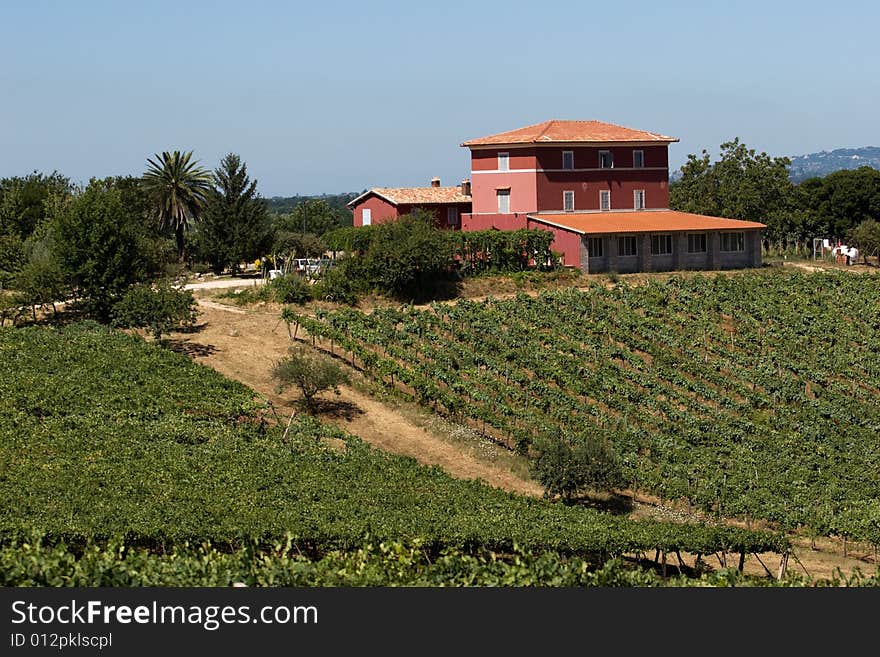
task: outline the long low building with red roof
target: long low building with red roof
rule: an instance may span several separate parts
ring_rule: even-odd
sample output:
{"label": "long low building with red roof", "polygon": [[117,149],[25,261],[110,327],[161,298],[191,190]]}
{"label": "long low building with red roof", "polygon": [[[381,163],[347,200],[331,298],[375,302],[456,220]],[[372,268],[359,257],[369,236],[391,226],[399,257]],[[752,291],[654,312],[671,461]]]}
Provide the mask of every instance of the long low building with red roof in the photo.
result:
{"label": "long low building with red roof", "polygon": [[433,216],[436,226],[455,230],[461,228],[461,214],[471,212],[470,180],[463,180],[460,186],[452,187],[441,187],[439,178],[433,178],[430,187],[390,188],[373,188],[358,196],[347,204],[353,213],[354,226],[362,226],[383,223],[418,210],[425,212]]}
{"label": "long low building with red roof", "polygon": [[[434,210],[439,225],[464,230],[537,228],[554,232],[553,250],[561,254],[563,264],[589,272],[610,271],[622,272],[753,267],[761,265],[761,223],[670,211],[668,146],[679,138],[597,121],[552,120],[463,142],[471,153],[471,176],[458,188],[440,188],[437,180],[433,188],[373,189],[351,202],[355,226],[375,222],[378,213],[388,221],[417,207]],[[453,215],[460,216],[460,223],[452,223]],[[440,190],[450,190],[442,199]]]}

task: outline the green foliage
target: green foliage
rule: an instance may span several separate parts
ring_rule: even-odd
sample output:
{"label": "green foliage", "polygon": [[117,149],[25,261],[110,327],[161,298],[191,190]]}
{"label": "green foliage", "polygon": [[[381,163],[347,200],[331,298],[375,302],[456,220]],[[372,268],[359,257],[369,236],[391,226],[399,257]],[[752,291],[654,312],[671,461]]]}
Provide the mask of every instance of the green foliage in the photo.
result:
{"label": "green foliage", "polygon": [[66,278],[77,293],[86,298],[88,310],[95,316],[104,320],[109,319],[110,310],[131,284],[146,280],[154,270],[154,264],[149,261],[150,254],[155,252],[151,245],[151,240],[137,216],[133,216],[124,202],[122,193],[112,179],[102,180],[92,179],[86,189],[76,195],[68,205],[60,209],[54,219],[50,230],[54,255]]}
{"label": "green foliage", "polygon": [[217,295],[223,298],[230,298],[238,305],[246,305],[264,302],[270,302],[286,304],[291,303],[302,305],[309,301],[313,298],[314,288],[303,275],[293,273],[289,273],[239,291],[230,291]]}
{"label": "green foliage", "polygon": [[[276,216],[278,220],[285,221],[283,215],[289,215],[300,205],[309,201],[319,201],[329,206],[338,217],[338,226],[351,226],[353,222],[353,214],[346,204],[358,196],[358,192],[338,194],[324,194],[316,196],[270,197],[267,201],[269,212]],[[318,212],[313,212],[315,208],[305,214],[307,222],[312,215],[319,216]],[[293,230],[302,232],[302,221],[293,226]]]}
{"label": "green foliage", "polygon": [[27,176],[0,179],[0,236],[14,236],[23,241],[31,236],[38,226],[47,216],[47,203],[54,197],[71,195],[72,187],[68,178],[56,172],[46,175],[35,171]]}
{"label": "green foliage", "polygon": [[174,287],[165,279],[153,284],[141,284],[130,287],[119,302],[114,305],[112,311],[112,322],[114,326],[125,328],[148,328],[157,342],[163,334],[179,328],[191,326],[195,323],[197,314],[195,299],[190,291]]}
{"label": "green foliage", "polygon": [[794,187],[788,176],[789,158],[768,156],[765,152],[757,153],[736,139],[720,144],[720,159],[711,164],[708,152],[703,149],[701,157],[691,154],[681,169],[682,177],[670,185],[670,207],[676,210],[707,215],[762,222],[768,225],[765,237],[775,239],[785,236],[787,223],[793,215]]}
{"label": "green foliage", "polygon": [[312,233],[300,233],[281,230],[276,235],[272,249],[273,253],[283,258],[285,263],[289,263],[296,258],[321,257],[327,249],[326,244],[316,235]]}
{"label": "green foliage", "polygon": [[458,231],[451,233],[454,253],[461,259],[461,273],[466,276],[492,272],[523,272],[536,268],[540,270],[550,270],[558,266],[558,258],[551,252],[550,245],[555,237],[550,231],[531,229],[522,229],[513,231],[490,230],[480,231]]}
{"label": "green foliage", "polygon": [[234,272],[240,263],[253,260],[265,254],[272,241],[271,225],[265,202],[257,193],[257,181],[249,179],[246,165],[238,155],[230,153],[225,156],[213,175],[213,182],[216,188],[207,193],[206,204],[192,241],[193,256],[212,265],[214,273],[219,274],[230,265]]}
{"label": "green foliage", "polygon": [[[282,427],[266,423],[273,412],[248,389],[179,354],[91,323],[56,329],[33,327],[20,329],[0,328],[0,359],[6,368],[0,382],[0,538],[5,543],[36,534],[81,550],[88,542],[121,535],[128,548],[144,547],[160,552],[203,543],[250,550],[254,540],[264,547],[291,535],[298,552],[317,556],[335,550],[355,552],[369,543],[422,540],[423,553],[436,556],[448,547],[469,555],[485,550],[510,553],[518,546],[537,554],[550,551],[602,562],[609,556],[657,548],[707,554],[721,548],[760,552],[785,549],[788,542],[776,535],[733,528],[631,521],[584,508],[574,508],[510,494],[477,482],[455,480],[437,468],[427,468],[410,459],[372,449],[364,443],[304,414],[292,419],[289,444],[280,442]],[[34,561],[19,543],[20,562],[4,561],[0,571],[17,578],[40,577],[39,554]],[[194,581],[204,573],[194,560],[184,560],[179,567],[168,561],[166,581]],[[83,562],[84,576],[93,577],[100,564],[126,569],[123,551],[112,557]],[[344,450],[325,446],[323,438],[342,439]]]}
{"label": "green foliage", "polygon": [[87,587],[196,586],[227,587],[240,583],[252,587],[368,586],[543,587],[661,587],[841,586],[880,587],[880,570],[871,576],[855,569],[850,576],[836,574],[828,580],[793,577],[777,580],[745,575],[732,568],[693,577],[677,574],[664,579],[654,571],[641,569],[616,558],[600,564],[575,556],[527,550],[517,546],[507,553],[478,548],[471,553],[446,547],[438,554],[427,554],[423,541],[371,541],[347,551],[335,550],[313,557],[300,553],[295,537],[289,535],[267,546],[257,541],[232,549],[210,543],[171,547],[162,553],[125,545],[125,540],[91,541],[81,547],[55,543],[40,535],[17,538],[0,547],[0,586],[70,586]]}
{"label": "green foliage", "polygon": [[312,234],[319,237],[332,230],[342,227],[352,225],[352,213],[344,204],[335,206],[325,199],[321,198],[303,198],[288,213],[277,215],[275,219],[276,230],[280,232],[306,234]]}
{"label": "green foliage", "polygon": [[812,273],[772,270],[725,276],[676,276],[635,286],[597,284],[585,291],[566,289],[510,299],[435,305],[430,309],[376,309],[368,314],[345,308],[316,318],[298,317],[299,327],[363,367],[364,372],[397,393],[477,426],[489,436],[525,453],[564,436],[574,446],[599,434],[609,441],[628,487],[688,503],[705,513],[771,521],[781,528],[808,527],[820,533],[880,541],[872,522],[880,492],[876,432],[880,424],[880,360],[873,357],[880,342],[880,276],[839,272]]}
{"label": "green foliage", "polygon": [[30,238],[25,246],[27,260],[22,268],[16,274],[13,282],[13,286],[17,292],[16,298],[18,303],[33,307],[35,312],[36,307],[47,305],[55,307],[55,303],[62,301],[68,296],[69,292],[63,271],[54,257],[52,235],[46,235],[38,239]]}
{"label": "green foliage", "polygon": [[315,397],[322,392],[332,389],[336,394],[340,394],[339,386],[349,382],[349,377],[341,368],[339,364],[322,355],[309,351],[302,347],[291,347],[288,356],[274,364],[272,371],[272,378],[278,381],[278,387],[279,391],[291,386],[295,386],[301,391],[305,405],[311,412],[317,409]]}
{"label": "green foliage", "polygon": [[609,445],[591,437],[580,438],[574,443],[562,438],[543,440],[537,443],[534,449],[535,453],[530,463],[530,472],[544,487],[548,496],[561,495],[566,501],[572,498],[578,493],[590,489],[595,491],[610,490],[621,485],[623,481],[623,477],[613,452]]}
{"label": "green foliage", "polygon": [[152,203],[154,214],[162,228],[173,230],[175,237],[179,263],[184,262],[185,232],[198,220],[205,205],[212,180],[210,172],[198,166],[198,161],[192,161],[192,151],[182,153],[176,150],[172,152],[166,151],[147,160],[149,166],[141,178],[143,186]]}
{"label": "green foliage", "polygon": [[864,261],[868,256],[877,257],[880,253],[880,222],[873,220],[868,220],[861,223],[850,231],[848,236],[849,242],[858,248]]}
{"label": "green foliage", "polygon": [[838,171],[822,178],[809,179],[801,183],[801,206],[805,216],[805,220],[812,228],[810,236],[844,236],[853,228],[866,221],[880,219],[880,171],[869,167],[862,167],[858,169]]}
{"label": "green foliage", "polygon": [[274,301],[285,304],[304,304],[312,299],[312,285],[300,274],[291,273],[285,275],[279,276],[269,281],[265,286],[270,292]]}
{"label": "green foliage", "polygon": [[327,269],[323,272],[314,285],[313,291],[315,299],[329,301],[349,305],[355,305],[358,300],[358,296],[366,290],[362,287],[357,287],[363,283],[363,275],[360,269],[360,262],[355,258],[343,257],[336,260],[334,266]]}

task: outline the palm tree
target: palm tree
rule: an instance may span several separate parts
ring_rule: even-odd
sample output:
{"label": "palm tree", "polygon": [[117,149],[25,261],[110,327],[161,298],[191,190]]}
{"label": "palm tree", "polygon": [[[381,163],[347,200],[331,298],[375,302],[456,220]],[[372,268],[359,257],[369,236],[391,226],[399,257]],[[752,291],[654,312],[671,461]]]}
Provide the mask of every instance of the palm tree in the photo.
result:
{"label": "palm tree", "polygon": [[148,158],[149,168],[141,177],[145,187],[152,199],[162,228],[172,227],[175,232],[179,263],[184,261],[184,234],[190,227],[190,223],[198,220],[211,187],[212,178],[209,171],[197,166],[198,162],[191,162],[192,151],[184,153],[177,151],[170,153],[166,151],[160,156],[154,155],[155,160]]}

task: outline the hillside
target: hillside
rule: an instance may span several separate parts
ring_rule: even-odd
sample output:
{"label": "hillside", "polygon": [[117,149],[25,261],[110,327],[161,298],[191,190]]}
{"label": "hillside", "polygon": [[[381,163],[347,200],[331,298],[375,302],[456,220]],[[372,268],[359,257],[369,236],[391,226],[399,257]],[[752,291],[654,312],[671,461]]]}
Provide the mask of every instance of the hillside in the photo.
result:
{"label": "hillside", "polygon": [[792,163],[789,170],[792,181],[798,183],[808,178],[815,177],[822,177],[839,170],[854,169],[864,166],[880,169],[880,147],[869,146],[858,148],[841,148],[830,151],[823,151],[803,155],[791,156]]}

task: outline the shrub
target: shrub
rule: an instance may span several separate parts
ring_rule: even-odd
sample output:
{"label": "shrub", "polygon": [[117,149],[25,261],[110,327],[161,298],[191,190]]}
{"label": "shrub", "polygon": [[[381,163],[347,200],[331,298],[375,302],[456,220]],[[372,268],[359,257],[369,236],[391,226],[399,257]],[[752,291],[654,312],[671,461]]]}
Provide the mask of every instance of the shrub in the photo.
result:
{"label": "shrub", "polygon": [[156,341],[161,340],[161,335],[181,326],[191,326],[196,320],[195,300],[191,292],[173,287],[166,281],[162,281],[154,286],[143,284],[133,286],[126,292],[121,300],[114,305],[112,310],[113,326],[125,328],[148,328]]}
{"label": "shrub", "polygon": [[291,347],[288,357],[276,363],[272,370],[272,377],[279,382],[278,389],[280,391],[291,385],[298,387],[303,395],[303,401],[310,412],[316,411],[315,397],[321,392],[332,389],[339,395],[339,385],[348,382],[348,376],[337,363],[326,357],[307,351],[302,347],[297,348]]}
{"label": "shrub", "polygon": [[569,500],[579,492],[587,488],[607,490],[620,484],[622,480],[621,473],[613,453],[607,445],[595,439],[582,439],[571,443],[561,438],[542,441],[535,446],[536,455],[530,464],[531,474],[544,486],[548,495],[561,495],[564,500]]}
{"label": "shrub", "polygon": [[279,303],[293,303],[301,305],[312,299],[312,286],[300,275],[294,273],[290,273],[274,279],[267,283],[269,294],[273,300]]}

